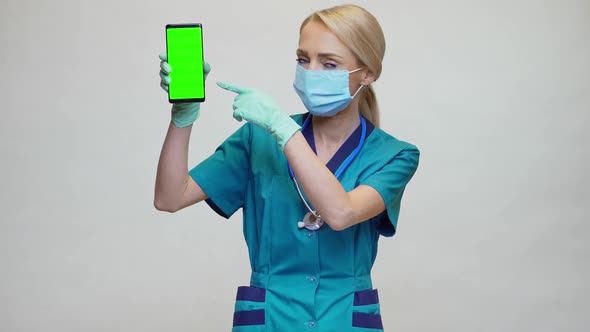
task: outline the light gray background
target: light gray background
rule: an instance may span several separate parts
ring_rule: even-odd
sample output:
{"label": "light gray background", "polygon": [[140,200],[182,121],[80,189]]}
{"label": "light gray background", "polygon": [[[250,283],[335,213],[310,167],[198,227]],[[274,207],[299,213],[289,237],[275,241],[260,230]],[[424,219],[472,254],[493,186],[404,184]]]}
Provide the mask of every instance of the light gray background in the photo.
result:
{"label": "light gray background", "polygon": [[[231,117],[232,95],[212,84],[219,79],[270,92],[288,114],[305,111],[292,88],[299,24],[308,13],[341,1],[31,1],[3,0],[0,15],[0,106],[1,201],[0,246],[0,331],[229,331],[236,287],[248,283],[249,268],[239,212],[226,222],[203,203],[174,214],[156,211],[152,204],[157,161],[170,118],[166,94],[159,88],[159,53],[165,49],[164,24],[197,21],[204,23],[205,54],[213,69],[208,79],[207,101],[193,131],[189,157],[190,167],[207,157],[222,140],[241,125]],[[418,145],[422,153],[419,169],[406,191],[397,236],[382,240],[373,276],[381,298],[384,323],[387,331],[587,331],[590,320],[589,213],[590,1],[425,0],[421,1],[357,1],[379,18],[388,42],[382,77],[375,85],[382,112],[383,128],[395,136]]]}

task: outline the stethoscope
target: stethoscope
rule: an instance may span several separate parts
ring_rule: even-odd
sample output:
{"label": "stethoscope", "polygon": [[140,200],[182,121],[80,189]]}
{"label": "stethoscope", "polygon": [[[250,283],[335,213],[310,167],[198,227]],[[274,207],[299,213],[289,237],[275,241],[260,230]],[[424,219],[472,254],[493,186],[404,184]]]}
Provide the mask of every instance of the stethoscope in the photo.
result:
{"label": "stethoscope", "polygon": [[[298,222],[298,228],[305,228],[312,231],[320,229],[324,223],[319,214],[314,210],[310,206],[305,199],[296,179],[295,174],[288,163],[288,167],[291,178],[294,183],[300,198],[308,210],[303,219],[304,220]],[[348,167],[359,153],[364,143],[366,134],[366,123],[364,117],[360,116],[361,126],[361,137],[358,145],[338,168],[334,174],[338,180],[342,174]],[[302,133],[308,126],[312,118],[311,113],[303,123],[301,130]]]}

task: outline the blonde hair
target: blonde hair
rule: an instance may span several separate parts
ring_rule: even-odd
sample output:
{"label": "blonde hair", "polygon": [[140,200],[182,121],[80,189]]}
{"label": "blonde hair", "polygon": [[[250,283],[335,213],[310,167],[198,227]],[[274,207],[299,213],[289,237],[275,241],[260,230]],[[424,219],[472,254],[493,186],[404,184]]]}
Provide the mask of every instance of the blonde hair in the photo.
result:
{"label": "blonde hair", "polygon": [[[300,33],[306,24],[312,21],[319,21],[328,27],[352,52],[360,63],[366,66],[375,76],[375,81],[380,76],[382,69],[382,62],[385,51],[385,40],[382,29],[374,16],[362,7],[354,5],[341,5],[317,11],[308,16],[301,24]],[[375,93],[373,86],[369,85],[360,92],[359,110],[361,114],[370,121],[377,127],[379,127],[379,111]]]}

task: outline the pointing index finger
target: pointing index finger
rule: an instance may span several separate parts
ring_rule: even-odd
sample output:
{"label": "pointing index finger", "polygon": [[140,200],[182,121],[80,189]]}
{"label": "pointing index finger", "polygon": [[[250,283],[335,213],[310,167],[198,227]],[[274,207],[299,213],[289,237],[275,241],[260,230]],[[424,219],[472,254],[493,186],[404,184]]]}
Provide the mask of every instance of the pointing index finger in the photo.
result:
{"label": "pointing index finger", "polygon": [[239,94],[245,93],[251,91],[250,89],[241,87],[227,83],[223,82],[217,82],[217,85],[223,89]]}

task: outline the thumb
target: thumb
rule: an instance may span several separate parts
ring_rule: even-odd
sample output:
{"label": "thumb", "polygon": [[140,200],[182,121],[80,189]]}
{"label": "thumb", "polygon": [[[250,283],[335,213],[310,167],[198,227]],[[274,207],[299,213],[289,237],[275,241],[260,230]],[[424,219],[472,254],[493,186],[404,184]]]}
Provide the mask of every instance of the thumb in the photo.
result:
{"label": "thumb", "polygon": [[227,83],[221,82],[218,81],[217,84],[220,88],[239,94],[240,94],[252,91],[251,89],[241,87]]}

